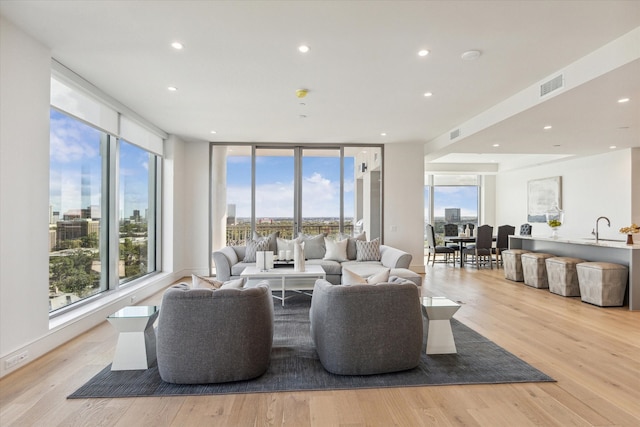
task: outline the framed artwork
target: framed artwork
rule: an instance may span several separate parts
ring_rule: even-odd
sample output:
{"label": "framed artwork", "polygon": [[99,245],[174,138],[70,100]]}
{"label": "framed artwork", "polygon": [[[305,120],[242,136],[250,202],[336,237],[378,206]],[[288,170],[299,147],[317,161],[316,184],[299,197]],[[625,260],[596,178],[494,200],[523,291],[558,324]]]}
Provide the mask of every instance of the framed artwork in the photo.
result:
{"label": "framed artwork", "polygon": [[561,202],[562,197],[561,188],[561,176],[552,177],[533,180],[528,181],[527,188],[528,207],[527,218],[527,222],[546,222],[546,212],[555,206],[559,209],[562,209]]}

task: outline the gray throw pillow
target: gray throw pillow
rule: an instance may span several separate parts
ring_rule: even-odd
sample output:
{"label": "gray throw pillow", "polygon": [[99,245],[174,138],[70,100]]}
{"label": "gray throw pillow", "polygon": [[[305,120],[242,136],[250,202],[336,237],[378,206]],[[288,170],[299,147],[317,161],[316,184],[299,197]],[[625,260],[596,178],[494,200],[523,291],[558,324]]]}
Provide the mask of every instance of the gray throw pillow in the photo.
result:
{"label": "gray throw pillow", "polygon": [[351,236],[347,234],[341,233],[338,239],[342,240],[348,237],[347,252],[347,260],[356,260],[357,256],[357,252],[356,241],[358,240],[363,241],[367,240],[366,236],[366,232],[363,232],[355,236]]}
{"label": "gray throw pillow", "polygon": [[356,241],[357,253],[356,261],[380,261],[381,257],[380,250],[380,243],[378,239],[373,239],[375,240],[369,242],[361,241]]}
{"label": "gray throw pillow", "polygon": [[326,249],[324,239],[326,236],[326,234],[322,233],[316,236],[311,236],[300,233],[300,239],[304,244],[304,251],[306,259],[323,259],[326,253]]}
{"label": "gray throw pillow", "polygon": [[245,255],[243,262],[248,263],[256,263],[256,251],[269,251],[269,241],[266,239],[262,239],[260,240],[252,240],[247,242]]}
{"label": "gray throw pillow", "polygon": [[277,239],[279,236],[279,231],[272,233],[267,236],[262,236],[258,234],[258,233],[254,231],[253,236],[253,240],[257,241],[260,240],[267,240],[268,242],[268,248],[264,250],[269,250],[274,252],[275,255],[277,252]]}

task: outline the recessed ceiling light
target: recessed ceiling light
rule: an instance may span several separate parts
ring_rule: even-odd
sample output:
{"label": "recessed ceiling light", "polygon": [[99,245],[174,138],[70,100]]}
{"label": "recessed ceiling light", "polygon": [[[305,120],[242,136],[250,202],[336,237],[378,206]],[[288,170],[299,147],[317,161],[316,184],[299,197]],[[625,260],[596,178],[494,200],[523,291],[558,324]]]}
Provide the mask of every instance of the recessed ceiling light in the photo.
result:
{"label": "recessed ceiling light", "polygon": [[179,50],[183,49],[183,44],[179,42],[175,42],[171,43],[171,45],[174,49]]}
{"label": "recessed ceiling light", "polygon": [[299,118],[303,119],[307,118],[307,115],[299,115]]}
{"label": "recessed ceiling light", "polygon": [[168,90],[174,92],[172,91],[177,91],[177,88],[173,86],[171,86],[167,87]]}
{"label": "recessed ceiling light", "polygon": [[387,136],[387,133],[383,132],[379,134],[381,135],[379,136],[384,136],[382,137]]}
{"label": "recessed ceiling light", "polygon": [[481,52],[478,50],[470,50],[463,53],[462,52],[461,58],[466,61],[472,61],[477,59],[481,56]]}
{"label": "recessed ceiling light", "polygon": [[630,101],[630,98],[622,98],[617,101],[619,103],[625,103]]}
{"label": "recessed ceiling light", "polygon": [[545,126],[543,128],[544,130],[548,130],[552,129],[552,126],[550,125]]}
{"label": "recessed ceiling light", "polygon": [[218,133],[214,130],[211,130],[210,132],[211,134],[215,134]]}
{"label": "recessed ceiling light", "polygon": [[608,147],[610,148],[608,149],[614,149],[618,147],[614,145],[613,145]]}
{"label": "recessed ceiling light", "polygon": [[553,147],[559,147],[562,145],[560,144],[554,144]]}
{"label": "recessed ceiling light", "polygon": [[424,57],[428,55],[429,54],[429,50],[423,49],[424,50],[420,50],[418,53],[419,56]]}
{"label": "recessed ceiling light", "polygon": [[492,145],[494,147],[498,147],[501,145],[497,143]]}
{"label": "recessed ceiling light", "polygon": [[431,92],[425,92],[424,95],[426,97],[430,97],[434,94]]}
{"label": "recessed ceiling light", "polygon": [[304,53],[310,52],[308,51],[310,50],[309,46],[305,45],[300,45],[298,48],[299,52]]}

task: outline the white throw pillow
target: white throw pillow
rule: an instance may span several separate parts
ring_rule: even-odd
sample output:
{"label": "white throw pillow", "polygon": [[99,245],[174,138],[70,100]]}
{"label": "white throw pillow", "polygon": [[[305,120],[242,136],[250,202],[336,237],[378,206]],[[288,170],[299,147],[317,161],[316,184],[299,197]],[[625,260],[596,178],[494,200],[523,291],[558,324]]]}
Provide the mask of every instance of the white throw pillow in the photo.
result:
{"label": "white throw pillow", "polygon": [[224,282],[220,288],[221,289],[229,289],[233,288],[237,289],[241,289],[244,287],[245,279],[246,278],[238,278],[240,279],[235,279]]}
{"label": "white throw pillow", "polygon": [[277,250],[279,254],[281,250],[286,252],[288,250],[292,252],[290,253],[293,253],[294,247],[294,243],[296,239],[289,240],[287,239],[277,237]]}
{"label": "white throw pillow", "polygon": [[324,260],[332,260],[342,262],[347,260],[347,251],[348,239],[337,241],[325,237],[324,241],[325,241],[326,252],[325,253]]}
{"label": "white throw pillow", "polygon": [[223,282],[216,280],[211,277],[205,277],[192,274],[192,288],[200,288],[219,289],[223,284]]}
{"label": "white throw pillow", "polygon": [[390,269],[386,269],[380,272],[370,276],[366,278],[360,276],[348,269],[344,268],[342,270],[342,285],[365,284],[373,284],[384,283],[388,282],[390,274]]}

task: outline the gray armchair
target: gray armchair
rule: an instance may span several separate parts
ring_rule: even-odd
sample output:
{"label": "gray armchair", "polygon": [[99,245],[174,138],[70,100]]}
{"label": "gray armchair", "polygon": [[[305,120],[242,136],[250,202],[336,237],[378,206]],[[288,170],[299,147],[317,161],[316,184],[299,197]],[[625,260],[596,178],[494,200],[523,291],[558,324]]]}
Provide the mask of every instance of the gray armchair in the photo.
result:
{"label": "gray armchair", "polygon": [[180,384],[194,384],[217,383],[251,379],[261,375],[268,369],[273,339],[274,317],[273,302],[268,284],[260,283],[256,287],[240,289],[220,289],[216,290],[200,288],[191,289],[186,283],[171,287],[164,294],[160,311],[157,330],[157,360],[159,372],[163,381]]}
{"label": "gray armchair", "polygon": [[342,375],[366,375],[400,371],[415,368],[419,363],[421,355],[423,335],[423,327],[419,288],[409,280],[397,278],[390,278],[389,283],[354,285],[333,285],[325,280],[320,279],[316,281],[311,303],[310,315],[311,334],[320,360],[325,369],[332,373]]}

